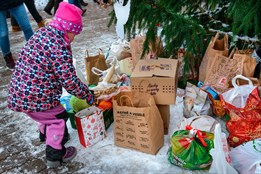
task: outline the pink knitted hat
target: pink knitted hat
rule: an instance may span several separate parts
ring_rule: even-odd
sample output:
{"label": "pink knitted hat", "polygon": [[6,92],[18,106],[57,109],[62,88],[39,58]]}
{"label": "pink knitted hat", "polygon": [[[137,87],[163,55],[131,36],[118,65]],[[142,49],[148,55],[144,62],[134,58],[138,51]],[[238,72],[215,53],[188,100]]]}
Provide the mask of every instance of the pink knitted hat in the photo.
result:
{"label": "pink knitted hat", "polygon": [[48,24],[61,30],[66,31],[73,33],[77,35],[78,34],[82,31],[82,10],[74,5],[70,4],[66,2],[61,2],[55,14],[55,16],[53,20]]}

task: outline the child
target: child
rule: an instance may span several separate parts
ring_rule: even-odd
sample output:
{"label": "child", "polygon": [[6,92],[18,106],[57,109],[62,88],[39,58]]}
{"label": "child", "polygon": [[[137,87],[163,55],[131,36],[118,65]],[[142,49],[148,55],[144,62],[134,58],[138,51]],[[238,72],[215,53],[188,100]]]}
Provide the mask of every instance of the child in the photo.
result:
{"label": "child", "polygon": [[40,124],[39,128],[42,135],[46,134],[46,152],[47,166],[51,168],[59,166],[63,162],[67,162],[76,156],[77,152],[75,147],[72,146],[65,148],[64,144],[68,139],[68,134],[66,124],[68,117],[66,112],[59,100],[61,96],[63,87],[71,94],[79,98],[85,99],[91,106],[94,102],[94,96],[85,84],[84,85],[76,75],[76,71],[73,66],[72,54],[70,44],[74,39],[75,35],[79,34],[82,30],[82,17],[81,19],[82,10],[75,6],[65,2],[61,2],[56,13],[54,18],[47,26],[40,29],[30,38],[21,51],[14,71],[11,77],[11,81],[9,85],[8,106],[12,110],[25,113]]}

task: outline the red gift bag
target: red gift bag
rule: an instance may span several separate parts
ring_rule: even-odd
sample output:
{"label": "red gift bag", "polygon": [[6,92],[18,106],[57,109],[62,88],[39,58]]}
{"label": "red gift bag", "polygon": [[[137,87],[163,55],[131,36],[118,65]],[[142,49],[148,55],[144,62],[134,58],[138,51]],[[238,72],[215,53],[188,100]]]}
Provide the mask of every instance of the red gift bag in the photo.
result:
{"label": "red gift bag", "polygon": [[[230,117],[226,124],[227,129],[229,132],[228,143],[233,147],[237,146],[245,142],[256,139],[261,137],[261,100],[259,94],[258,88],[252,84],[251,80],[241,75],[237,75],[237,76],[233,78],[232,83],[234,88],[220,95],[221,100],[224,107],[226,111]],[[249,83],[248,85],[236,86],[236,80],[238,78],[243,79],[248,81]]]}

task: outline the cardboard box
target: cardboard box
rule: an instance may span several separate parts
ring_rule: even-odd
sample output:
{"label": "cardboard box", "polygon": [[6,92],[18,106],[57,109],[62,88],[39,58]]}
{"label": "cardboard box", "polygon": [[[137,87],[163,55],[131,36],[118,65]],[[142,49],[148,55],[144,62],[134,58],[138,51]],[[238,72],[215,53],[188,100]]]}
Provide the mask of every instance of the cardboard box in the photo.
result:
{"label": "cardboard box", "polygon": [[169,126],[170,118],[170,106],[168,105],[157,105],[158,108],[160,112],[163,122],[164,134],[167,135],[168,135]]}
{"label": "cardboard box", "polygon": [[94,106],[92,106],[90,107],[85,109],[75,114],[75,118],[77,129],[78,134],[80,142],[84,147],[89,147],[104,139],[106,135],[104,122],[103,113],[100,109]]}
{"label": "cardboard box", "polygon": [[177,83],[178,78],[177,75],[178,65],[178,61],[174,59],[160,58],[156,60],[139,60],[139,61],[135,67],[130,79],[131,81],[131,86],[132,90],[142,92],[146,92],[150,93],[154,97],[156,104],[164,105],[175,104],[176,99]]}

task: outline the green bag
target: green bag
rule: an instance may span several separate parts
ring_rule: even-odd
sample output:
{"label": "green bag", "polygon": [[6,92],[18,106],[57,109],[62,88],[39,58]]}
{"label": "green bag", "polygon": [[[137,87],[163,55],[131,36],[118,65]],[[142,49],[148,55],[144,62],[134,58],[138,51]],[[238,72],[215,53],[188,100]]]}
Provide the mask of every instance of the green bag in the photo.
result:
{"label": "green bag", "polygon": [[171,146],[168,152],[168,158],[169,162],[173,164],[181,167],[186,169],[193,170],[206,169],[211,165],[212,159],[211,155],[209,154],[210,148],[211,150],[214,146],[214,141],[213,143],[214,135],[214,134],[208,132],[202,131],[196,129],[192,129],[190,126],[186,126],[192,130],[179,130],[173,133],[172,137],[171,138]]}

